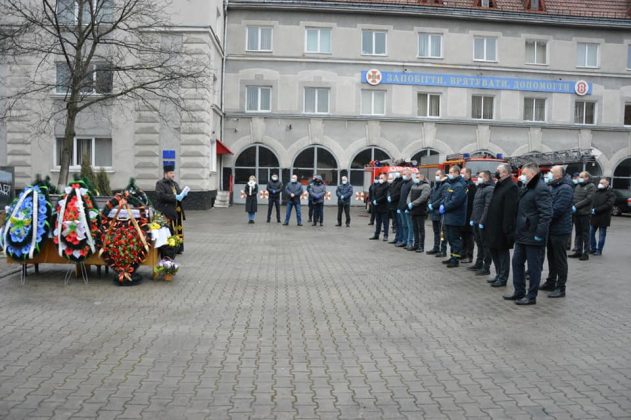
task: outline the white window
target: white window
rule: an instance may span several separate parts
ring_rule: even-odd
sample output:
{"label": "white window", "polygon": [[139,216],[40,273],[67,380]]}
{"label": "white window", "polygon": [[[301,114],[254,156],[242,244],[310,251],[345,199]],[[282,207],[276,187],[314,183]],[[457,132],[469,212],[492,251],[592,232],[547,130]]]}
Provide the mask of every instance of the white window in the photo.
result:
{"label": "white window", "polygon": [[493,119],[494,103],[493,105],[494,99],[492,96],[488,96],[474,95],[472,98],[472,119],[480,119],[489,120]]}
{"label": "white window", "polygon": [[544,98],[524,98],[524,121],[530,121],[543,122],[545,121],[546,101]]}
{"label": "white window", "polygon": [[627,69],[631,70],[631,45],[628,45],[627,48]]}
{"label": "white window", "polygon": [[418,116],[425,117],[440,117],[440,95],[437,94],[419,93],[417,98],[418,106]]}
{"label": "white window", "polygon": [[382,31],[378,31],[364,30],[362,33],[362,55],[386,55],[386,32]]}
{"label": "white window", "polygon": [[272,27],[256,26],[247,26],[247,43],[246,50],[251,51],[264,51],[268,52],[272,51]]}
{"label": "white window", "polygon": [[538,40],[526,40],[525,46],[526,50],[526,64],[534,64],[543,65],[547,64],[547,45],[546,41]]}
{"label": "white window", "polygon": [[[98,168],[103,167],[112,167],[112,138],[76,137],[73,142],[70,166],[73,170],[79,168],[84,159],[88,159],[91,165]],[[61,156],[62,146],[64,139],[57,137],[55,151],[55,166],[58,167],[61,165]]]}
{"label": "white window", "polygon": [[331,29],[325,28],[307,28],[305,32],[305,51],[308,53],[314,53],[327,54],[331,53]]}
{"label": "white window", "polygon": [[591,125],[595,124],[595,102],[581,101],[575,101],[575,114],[574,121],[576,124],[580,124]]}
{"label": "white window", "polygon": [[[89,95],[107,94],[112,92],[113,84],[113,73],[109,64],[105,63],[94,63],[89,66],[89,70],[84,78],[83,82],[80,89],[81,94]],[[61,94],[66,94],[69,88],[72,73],[66,63],[56,63],[56,85],[55,92]]]}
{"label": "white window", "polygon": [[366,115],[385,115],[385,99],[386,93],[385,91],[371,90],[362,90],[361,95],[361,114]]}
{"label": "white window", "polygon": [[92,24],[94,16],[94,24],[97,25],[100,23],[111,23],[113,15],[113,0],[85,0],[81,2],[83,6],[80,14],[79,0],[57,0],[56,5],[56,18],[60,25],[72,25],[79,24],[83,25]]}
{"label": "white window", "polygon": [[442,58],[442,34],[420,33],[418,37],[418,56],[422,58]]}
{"label": "white window", "polygon": [[587,67],[594,68],[598,67],[598,51],[599,45],[595,43],[578,43],[577,48],[577,53],[576,57],[577,67]]}
{"label": "white window", "polygon": [[305,89],[304,108],[304,113],[311,113],[324,114],[329,113],[329,98],[330,88],[320,88],[306,87]]}
{"label": "white window", "polygon": [[271,87],[251,86],[246,87],[246,112],[271,112]]}
{"label": "white window", "polygon": [[496,48],[497,41],[495,37],[474,37],[474,61],[489,61],[493,62],[497,61],[497,57]]}

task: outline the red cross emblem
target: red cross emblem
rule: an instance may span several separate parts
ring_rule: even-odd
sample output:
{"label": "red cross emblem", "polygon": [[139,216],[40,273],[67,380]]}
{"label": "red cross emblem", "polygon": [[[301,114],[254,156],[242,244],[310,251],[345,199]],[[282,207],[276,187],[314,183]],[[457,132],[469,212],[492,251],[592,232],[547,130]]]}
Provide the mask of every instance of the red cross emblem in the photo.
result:
{"label": "red cross emblem", "polygon": [[373,86],[375,86],[381,83],[382,79],[382,75],[380,71],[376,69],[372,69],[367,71],[366,78],[367,83]]}

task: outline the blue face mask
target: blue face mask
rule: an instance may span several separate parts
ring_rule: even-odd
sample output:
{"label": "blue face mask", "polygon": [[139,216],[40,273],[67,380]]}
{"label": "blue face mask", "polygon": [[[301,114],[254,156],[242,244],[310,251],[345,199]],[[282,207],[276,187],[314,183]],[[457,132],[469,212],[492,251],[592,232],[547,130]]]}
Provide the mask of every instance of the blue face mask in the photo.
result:
{"label": "blue face mask", "polygon": [[449,175],[448,173],[448,179],[451,180],[455,179],[455,176],[454,175],[450,173]]}

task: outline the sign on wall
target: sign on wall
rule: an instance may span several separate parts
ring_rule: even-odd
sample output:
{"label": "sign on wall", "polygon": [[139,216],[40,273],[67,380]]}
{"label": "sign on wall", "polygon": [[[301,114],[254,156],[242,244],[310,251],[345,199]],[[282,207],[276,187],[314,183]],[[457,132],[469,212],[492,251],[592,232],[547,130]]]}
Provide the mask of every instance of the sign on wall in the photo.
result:
{"label": "sign on wall", "polygon": [[4,207],[9,205],[13,201],[15,194],[14,171],[13,167],[0,166],[0,210],[4,210]]}
{"label": "sign on wall", "polygon": [[383,72],[377,69],[370,69],[361,73],[361,82],[373,86],[382,84],[405,85],[451,87],[461,88],[482,89],[523,91],[555,93],[576,94],[580,96],[591,95],[592,85],[584,80],[574,81],[559,80],[527,79],[504,77],[472,76],[468,75],[427,73],[401,72]]}

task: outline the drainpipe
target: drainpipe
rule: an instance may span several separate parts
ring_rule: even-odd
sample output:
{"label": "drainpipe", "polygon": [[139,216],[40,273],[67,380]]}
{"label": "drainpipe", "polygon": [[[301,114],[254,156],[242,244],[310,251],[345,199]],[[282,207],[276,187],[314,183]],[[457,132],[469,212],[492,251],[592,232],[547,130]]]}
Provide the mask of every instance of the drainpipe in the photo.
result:
{"label": "drainpipe", "polygon": [[[227,44],[228,4],[229,0],[224,0],[223,8],[224,12],[223,20],[224,24],[223,31],[223,42],[222,49],[223,47],[222,62],[222,71],[220,87],[221,91],[220,100],[220,109],[222,113],[221,129],[220,130],[222,141],[225,141],[225,112],[224,108],[225,96],[225,77],[227,53]],[[219,191],[223,191],[223,156],[222,154],[219,177]]]}

